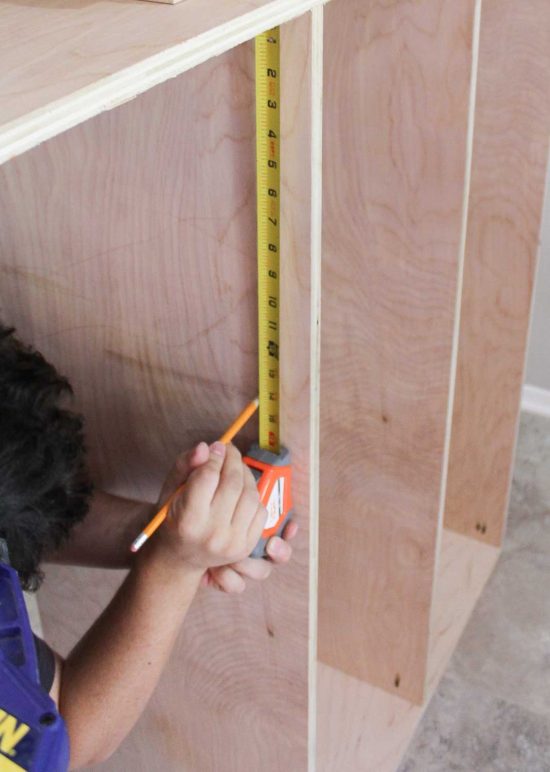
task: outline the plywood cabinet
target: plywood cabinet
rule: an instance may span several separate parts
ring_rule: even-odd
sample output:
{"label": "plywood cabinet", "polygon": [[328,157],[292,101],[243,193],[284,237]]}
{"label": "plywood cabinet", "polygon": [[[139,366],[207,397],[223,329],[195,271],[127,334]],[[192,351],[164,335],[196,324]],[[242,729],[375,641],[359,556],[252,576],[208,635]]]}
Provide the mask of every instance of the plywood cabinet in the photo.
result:
{"label": "plywood cabinet", "polygon": [[[296,513],[301,527],[292,564],[236,599],[201,590],[183,628],[172,659],[141,721],[104,770],[180,772],[394,770],[496,560],[502,536],[518,409],[550,123],[550,9],[544,1],[336,0],[184,0],[179,4],[119,1],[30,4],[17,0],[0,8],[0,315],[69,375],[86,421],[91,464],[98,484],[111,491],[153,501],[175,453],[200,439],[211,439],[257,390],[256,275],[253,37],[281,23],[282,61],[282,440],[294,453]],[[46,637],[64,653],[97,615],[122,578],[117,572],[51,566],[40,599]],[[257,430],[252,423],[240,440],[245,448]]]}

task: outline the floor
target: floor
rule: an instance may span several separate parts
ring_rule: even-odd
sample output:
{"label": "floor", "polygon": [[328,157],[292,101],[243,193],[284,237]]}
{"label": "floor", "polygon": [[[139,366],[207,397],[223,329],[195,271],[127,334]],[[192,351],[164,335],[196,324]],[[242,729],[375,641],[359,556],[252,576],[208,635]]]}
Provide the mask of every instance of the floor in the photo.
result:
{"label": "floor", "polygon": [[449,667],[428,707],[398,772],[550,772],[550,419],[529,414],[522,414],[509,513],[507,536],[502,554],[451,661]]}

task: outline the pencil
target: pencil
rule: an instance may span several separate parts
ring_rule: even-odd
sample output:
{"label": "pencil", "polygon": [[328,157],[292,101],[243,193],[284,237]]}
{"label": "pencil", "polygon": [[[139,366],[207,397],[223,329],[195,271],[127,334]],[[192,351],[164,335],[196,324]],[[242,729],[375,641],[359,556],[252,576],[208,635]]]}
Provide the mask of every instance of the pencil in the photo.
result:
{"label": "pencil", "polygon": [[[133,542],[130,548],[132,552],[136,553],[158,528],[166,518],[171,505],[176,496],[180,494],[183,489],[184,485],[182,485],[172,494],[159,511],[140,534]],[[255,397],[245,408],[220,438],[220,443],[229,444],[236,435],[258,408],[259,403],[259,399]]]}

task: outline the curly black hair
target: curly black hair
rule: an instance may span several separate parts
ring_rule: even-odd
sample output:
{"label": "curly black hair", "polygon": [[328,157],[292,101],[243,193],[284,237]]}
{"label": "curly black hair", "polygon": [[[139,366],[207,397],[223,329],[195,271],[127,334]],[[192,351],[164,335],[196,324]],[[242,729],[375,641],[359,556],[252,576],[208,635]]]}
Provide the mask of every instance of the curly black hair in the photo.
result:
{"label": "curly black hair", "polygon": [[87,511],[92,488],[86,468],[82,417],[59,405],[64,396],[72,394],[70,383],[38,352],[20,342],[13,334],[14,330],[0,324],[0,537],[7,541],[11,565],[18,571],[23,588],[37,590],[43,577],[38,567],[43,556],[59,547],[75,524],[83,519]]}

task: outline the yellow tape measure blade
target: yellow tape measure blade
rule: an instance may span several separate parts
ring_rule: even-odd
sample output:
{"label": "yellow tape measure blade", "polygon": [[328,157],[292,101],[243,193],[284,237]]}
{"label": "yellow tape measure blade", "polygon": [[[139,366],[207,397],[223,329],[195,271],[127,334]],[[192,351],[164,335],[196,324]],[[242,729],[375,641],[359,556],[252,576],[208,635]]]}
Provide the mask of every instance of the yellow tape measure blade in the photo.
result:
{"label": "yellow tape measure blade", "polygon": [[279,28],[274,28],[256,37],[256,140],[257,196],[258,272],[259,396],[259,446],[278,454],[280,448],[279,427],[279,377],[280,287],[279,283],[280,261],[280,73]]}

